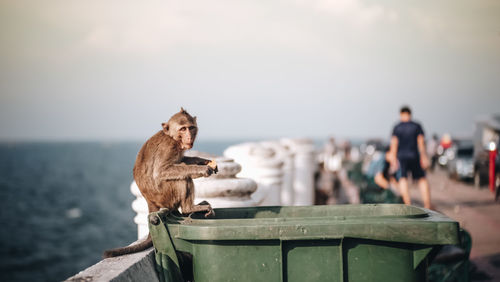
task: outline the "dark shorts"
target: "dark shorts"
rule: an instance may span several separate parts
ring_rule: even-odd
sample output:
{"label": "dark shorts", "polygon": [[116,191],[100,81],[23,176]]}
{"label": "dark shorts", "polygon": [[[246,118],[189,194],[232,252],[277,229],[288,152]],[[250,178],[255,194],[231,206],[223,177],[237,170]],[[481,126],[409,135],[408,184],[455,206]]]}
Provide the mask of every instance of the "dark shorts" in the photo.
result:
{"label": "dark shorts", "polygon": [[425,177],[425,172],[421,167],[420,163],[420,159],[398,159],[399,163],[399,169],[398,174],[399,178],[404,177],[404,178],[408,178],[408,173],[410,172],[413,179],[419,179],[423,177]]}

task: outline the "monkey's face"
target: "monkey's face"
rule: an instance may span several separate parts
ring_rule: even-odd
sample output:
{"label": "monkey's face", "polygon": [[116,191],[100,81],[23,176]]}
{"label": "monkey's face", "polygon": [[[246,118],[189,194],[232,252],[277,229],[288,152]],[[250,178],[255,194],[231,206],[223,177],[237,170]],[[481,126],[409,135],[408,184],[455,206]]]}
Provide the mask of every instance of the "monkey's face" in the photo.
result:
{"label": "monkey's face", "polygon": [[197,132],[197,128],[195,124],[188,124],[184,125],[180,125],[177,130],[176,132],[176,136],[172,138],[180,143],[182,149],[184,150],[188,150],[192,148],[193,147]]}
{"label": "monkey's face", "polygon": [[171,117],[171,119],[166,123],[162,123],[163,131],[175,140],[180,146],[182,150],[187,150],[192,148],[197,134],[197,130],[196,117],[192,117],[186,111],[182,111]]}

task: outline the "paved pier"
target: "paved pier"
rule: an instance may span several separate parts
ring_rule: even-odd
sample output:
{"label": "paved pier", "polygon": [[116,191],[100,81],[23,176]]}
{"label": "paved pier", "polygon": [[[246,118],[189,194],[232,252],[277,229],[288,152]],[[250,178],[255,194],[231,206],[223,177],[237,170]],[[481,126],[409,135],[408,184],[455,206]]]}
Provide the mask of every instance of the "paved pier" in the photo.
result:
{"label": "paved pier", "polygon": [[[500,201],[496,203],[494,200],[494,195],[485,187],[481,189],[475,188],[471,182],[458,181],[449,179],[444,171],[437,169],[432,173],[428,173],[428,178],[430,183],[432,203],[435,209],[458,221],[462,227],[466,229],[472,236],[472,242],[471,259],[476,268],[472,276],[472,281],[500,281]],[[418,187],[412,185],[411,194],[413,204],[421,206],[421,199]]]}

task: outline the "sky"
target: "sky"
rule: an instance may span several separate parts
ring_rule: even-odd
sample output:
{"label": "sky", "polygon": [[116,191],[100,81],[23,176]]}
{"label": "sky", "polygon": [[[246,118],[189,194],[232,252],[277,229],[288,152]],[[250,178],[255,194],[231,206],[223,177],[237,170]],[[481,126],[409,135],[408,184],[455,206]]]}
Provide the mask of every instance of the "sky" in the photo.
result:
{"label": "sky", "polygon": [[500,1],[456,1],[274,0],[154,1],[48,1],[2,0],[0,4],[0,140],[143,140],[154,134],[169,117],[183,107],[198,118],[200,140],[241,139],[270,139],[284,137],[325,138],[330,135],[346,138],[388,137],[402,105],[410,105],[415,119],[421,122],[426,133],[470,134],[477,115],[500,113]]}

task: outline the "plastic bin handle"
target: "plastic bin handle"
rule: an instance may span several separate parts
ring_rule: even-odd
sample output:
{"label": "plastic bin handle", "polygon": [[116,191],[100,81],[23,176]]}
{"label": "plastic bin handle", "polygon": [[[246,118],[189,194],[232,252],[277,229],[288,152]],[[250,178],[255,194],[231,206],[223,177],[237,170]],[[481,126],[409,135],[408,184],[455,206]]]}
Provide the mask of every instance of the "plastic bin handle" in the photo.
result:
{"label": "plastic bin handle", "polygon": [[[176,251],[168,229],[168,216],[163,220],[159,213],[151,213],[149,216],[149,229],[155,250],[156,267],[160,281],[174,282],[175,281],[183,281],[178,258],[176,254]],[[161,215],[165,215],[164,210]]]}

